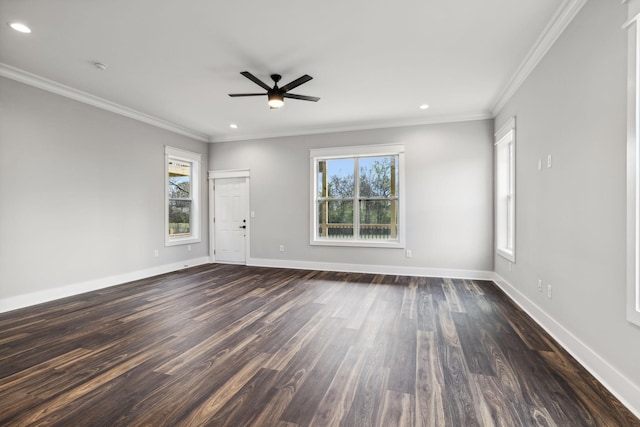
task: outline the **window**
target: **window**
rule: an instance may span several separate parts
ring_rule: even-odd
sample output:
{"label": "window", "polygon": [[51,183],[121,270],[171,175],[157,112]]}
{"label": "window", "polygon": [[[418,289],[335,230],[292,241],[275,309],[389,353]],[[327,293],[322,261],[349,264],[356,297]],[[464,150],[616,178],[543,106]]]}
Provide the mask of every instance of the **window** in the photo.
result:
{"label": "window", "polygon": [[166,246],[195,243],[200,241],[200,217],[199,188],[201,155],[166,146],[165,153],[166,198],[165,241]]}
{"label": "window", "polygon": [[311,210],[312,216],[311,244],[322,245],[404,247],[404,181],[403,177],[404,147],[400,145],[382,145],[378,146],[346,147],[310,150],[312,178],[311,200],[312,204]]}
{"label": "window", "polygon": [[497,254],[512,262],[515,262],[515,118],[512,118],[495,133],[495,142],[496,208],[496,216],[495,235],[496,242]]}
{"label": "window", "polygon": [[628,77],[627,152],[627,298],[627,319],[640,327],[640,131],[640,31],[638,31],[638,19],[640,15],[636,15],[622,28],[628,28]]}

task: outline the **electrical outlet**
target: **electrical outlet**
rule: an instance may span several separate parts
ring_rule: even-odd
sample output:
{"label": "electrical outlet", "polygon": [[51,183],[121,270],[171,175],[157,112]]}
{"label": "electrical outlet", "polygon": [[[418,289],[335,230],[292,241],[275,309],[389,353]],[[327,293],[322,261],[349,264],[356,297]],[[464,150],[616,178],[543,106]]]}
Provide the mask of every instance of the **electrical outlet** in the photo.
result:
{"label": "electrical outlet", "polygon": [[552,166],[552,156],[550,153],[547,157],[547,168],[551,168]]}
{"label": "electrical outlet", "polygon": [[411,258],[412,256],[412,250],[408,249],[406,251],[406,258]]}
{"label": "electrical outlet", "polygon": [[160,250],[156,249],[154,251],[154,257],[158,257],[159,255],[159,251]]}
{"label": "electrical outlet", "polygon": [[552,286],[553,285],[549,284],[547,286],[547,296],[550,300],[552,297]]}
{"label": "electrical outlet", "polygon": [[279,251],[282,252],[286,251],[285,250],[284,245],[280,245],[279,247]]}
{"label": "electrical outlet", "polygon": [[538,292],[542,292],[542,281],[540,278],[538,281]]}

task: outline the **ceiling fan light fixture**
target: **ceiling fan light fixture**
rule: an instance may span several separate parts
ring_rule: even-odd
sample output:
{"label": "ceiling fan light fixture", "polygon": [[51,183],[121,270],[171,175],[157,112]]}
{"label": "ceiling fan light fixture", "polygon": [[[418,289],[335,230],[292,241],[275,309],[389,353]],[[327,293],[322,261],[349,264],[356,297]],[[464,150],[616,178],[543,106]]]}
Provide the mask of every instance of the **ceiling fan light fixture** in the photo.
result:
{"label": "ceiling fan light fixture", "polygon": [[273,109],[277,109],[281,108],[284,104],[283,97],[281,94],[277,93],[270,93],[268,96],[268,105]]}

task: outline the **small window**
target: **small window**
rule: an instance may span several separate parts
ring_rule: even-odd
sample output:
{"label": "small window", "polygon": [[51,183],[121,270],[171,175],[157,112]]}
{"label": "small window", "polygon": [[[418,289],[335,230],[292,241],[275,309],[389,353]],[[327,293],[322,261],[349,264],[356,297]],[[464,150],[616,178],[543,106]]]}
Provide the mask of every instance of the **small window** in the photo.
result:
{"label": "small window", "polygon": [[352,147],[331,149],[311,150],[312,171],[313,175],[312,204],[312,231],[311,244],[359,246],[374,246],[401,247],[404,243],[402,215],[405,211],[402,207],[403,198],[402,181],[403,146],[380,146]]}
{"label": "small window", "polygon": [[515,118],[511,118],[495,135],[495,154],[496,158],[495,162],[496,188],[496,217],[495,234],[497,253],[511,262],[515,262],[515,150]]}
{"label": "small window", "polygon": [[200,161],[201,155],[165,146],[166,186],[166,227],[165,234],[167,246],[200,242],[200,212],[199,193]]}

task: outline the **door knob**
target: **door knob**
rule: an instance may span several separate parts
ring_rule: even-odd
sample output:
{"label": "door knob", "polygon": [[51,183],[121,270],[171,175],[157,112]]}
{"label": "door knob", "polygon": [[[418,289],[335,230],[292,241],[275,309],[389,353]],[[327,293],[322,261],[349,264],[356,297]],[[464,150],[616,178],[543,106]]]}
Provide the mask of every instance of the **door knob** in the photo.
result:
{"label": "door knob", "polygon": [[246,229],[246,225],[243,225],[238,228],[245,229]]}

